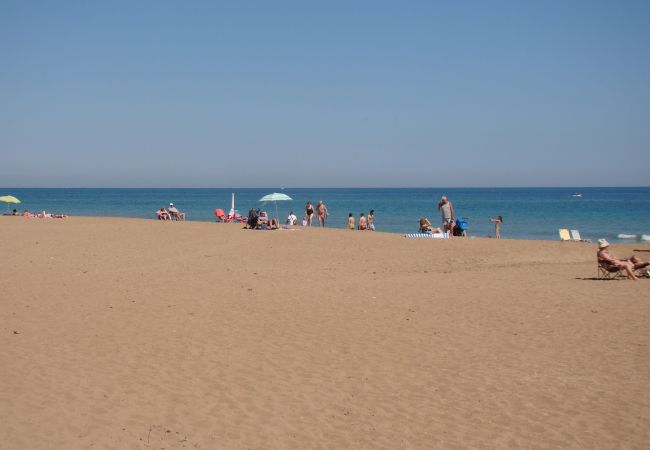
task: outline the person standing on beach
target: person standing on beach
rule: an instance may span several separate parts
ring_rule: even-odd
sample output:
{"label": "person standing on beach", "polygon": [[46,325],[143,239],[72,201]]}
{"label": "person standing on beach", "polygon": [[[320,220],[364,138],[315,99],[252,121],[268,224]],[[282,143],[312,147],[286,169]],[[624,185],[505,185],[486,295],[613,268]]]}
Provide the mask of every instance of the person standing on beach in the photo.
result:
{"label": "person standing on beach", "polygon": [[448,232],[449,237],[450,239],[453,235],[455,223],[454,221],[455,217],[454,209],[452,203],[448,200],[446,196],[442,196],[440,201],[438,205],[438,209],[442,214],[442,219],[443,229]]}
{"label": "person standing on beach", "polygon": [[317,206],[316,212],[317,212],[319,223],[321,227],[325,227],[325,221],[328,215],[327,207],[326,206],[322,200],[320,200]]}
{"label": "person standing on beach", "polygon": [[500,239],[500,228],[501,224],[503,221],[503,219],[501,215],[498,216],[489,220],[494,223],[495,223],[495,237],[496,239]]}
{"label": "person standing on beach", "polygon": [[348,222],[348,227],[350,230],[354,230],[355,228],[355,219],[352,212],[349,213]]}
{"label": "person standing on beach", "polygon": [[310,203],[312,202],[307,202],[305,210],[305,214],[307,219],[307,226],[311,226],[314,213],[314,209],[312,204]]}
{"label": "person standing on beach", "polygon": [[375,231],[374,220],[374,209],[370,211],[367,218],[368,224],[368,230],[373,231]]}

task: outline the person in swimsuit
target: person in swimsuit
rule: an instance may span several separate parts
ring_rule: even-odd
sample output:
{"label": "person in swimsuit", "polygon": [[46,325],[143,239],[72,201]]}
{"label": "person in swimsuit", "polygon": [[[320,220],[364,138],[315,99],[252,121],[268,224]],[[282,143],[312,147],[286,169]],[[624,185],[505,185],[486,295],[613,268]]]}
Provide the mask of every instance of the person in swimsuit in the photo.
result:
{"label": "person in swimsuit", "polygon": [[489,220],[494,223],[495,223],[495,237],[496,239],[500,239],[500,227],[503,220],[502,216],[498,216]]}
{"label": "person in swimsuit", "polygon": [[454,209],[452,203],[448,200],[446,196],[442,196],[440,201],[438,205],[438,209],[442,214],[442,222],[444,230],[448,231],[449,239],[453,236],[455,225],[454,217],[455,219]]}
{"label": "person in swimsuit", "polygon": [[354,230],[355,228],[355,219],[352,212],[349,213],[348,222],[348,227],[350,230]]}
{"label": "person in swimsuit", "polygon": [[316,210],[318,217],[319,223],[321,227],[325,227],[325,221],[327,217],[328,213],[327,208],[323,202],[324,201],[320,200],[317,206]]}
{"label": "person in swimsuit", "polygon": [[368,220],[368,230],[373,231],[375,231],[374,220],[374,210],[370,210],[367,220]]}
{"label": "person in swimsuit", "polygon": [[367,230],[367,220],[363,212],[360,215],[358,227],[359,230]]}
{"label": "person in swimsuit", "polygon": [[307,226],[311,226],[314,213],[314,209],[312,204],[310,203],[312,202],[307,202],[305,210],[305,214],[307,219]]}

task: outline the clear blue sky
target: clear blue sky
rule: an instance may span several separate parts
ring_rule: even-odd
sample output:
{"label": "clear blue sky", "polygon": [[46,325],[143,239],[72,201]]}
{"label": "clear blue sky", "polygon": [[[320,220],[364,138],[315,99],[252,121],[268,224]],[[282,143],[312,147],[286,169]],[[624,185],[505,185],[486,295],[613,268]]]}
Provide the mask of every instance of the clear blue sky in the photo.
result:
{"label": "clear blue sky", "polygon": [[162,187],[489,186],[650,185],[650,1],[492,1],[406,2],[132,1],[0,1],[0,187]]}

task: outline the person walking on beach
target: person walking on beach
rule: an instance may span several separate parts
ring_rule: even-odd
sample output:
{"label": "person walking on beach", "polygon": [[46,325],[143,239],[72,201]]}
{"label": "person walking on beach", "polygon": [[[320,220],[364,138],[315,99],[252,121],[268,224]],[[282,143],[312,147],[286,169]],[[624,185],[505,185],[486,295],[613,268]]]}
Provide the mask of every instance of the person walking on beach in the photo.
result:
{"label": "person walking on beach", "polygon": [[354,230],[355,228],[355,219],[352,212],[349,213],[348,222],[348,227],[350,230]]}
{"label": "person walking on beach", "polygon": [[374,220],[374,209],[370,211],[367,218],[368,224],[368,230],[373,231],[375,231]]}
{"label": "person walking on beach", "polygon": [[305,209],[305,215],[307,219],[307,226],[311,226],[314,213],[314,209],[312,204],[310,203],[312,202],[307,202]]}
{"label": "person walking on beach", "polygon": [[496,239],[500,239],[500,230],[501,224],[503,221],[503,219],[501,215],[498,216],[489,220],[494,223],[495,223],[495,237]]}
{"label": "person walking on beach", "polygon": [[440,201],[438,205],[438,209],[442,214],[442,219],[443,229],[448,232],[449,239],[453,236],[455,223],[454,221],[455,217],[454,209],[452,203],[448,200],[446,196],[442,196]]}
{"label": "person walking on beach", "polygon": [[320,200],[317,206],[316,210],[320,226],[325,228],[325,221],[328,215],[328,211],[326,206],[322,200]]}

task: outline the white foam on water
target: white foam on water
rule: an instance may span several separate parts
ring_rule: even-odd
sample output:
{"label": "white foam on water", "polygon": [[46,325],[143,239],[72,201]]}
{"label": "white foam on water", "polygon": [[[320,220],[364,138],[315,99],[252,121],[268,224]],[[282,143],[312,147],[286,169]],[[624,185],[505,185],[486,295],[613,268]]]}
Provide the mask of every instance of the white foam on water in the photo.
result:
{"label": "white foam on water", "polygon": [[619,234],[618,233],[617,238],[622,239],[636,239],[637,235],[633,234]]}
{"label": "white foam on water", "polygon": [[646,241],[650,241],[650,235],[642,234],[641,236],[641,240]]}

